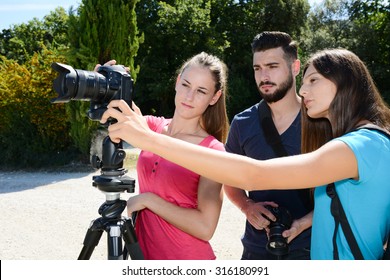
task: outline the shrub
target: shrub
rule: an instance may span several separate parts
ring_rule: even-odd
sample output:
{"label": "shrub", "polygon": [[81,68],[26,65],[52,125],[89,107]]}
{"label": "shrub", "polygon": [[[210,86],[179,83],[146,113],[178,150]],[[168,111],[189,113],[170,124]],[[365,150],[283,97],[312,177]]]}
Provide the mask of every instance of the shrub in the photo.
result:
{"label": "shrub", "polygon": [[56,164],[63,160],[67,150],[72,149],[71,139],[69,135],[69,124],[64,106],[53,104],[49,101],[55,96],[52,86],[52,82],[56,74],[51,68],[52,61],[64,62],[65,58],[56,51],[50,51],[45,49],[40,53],[34,54],[26,64],[20,65],[13,60],[9,60],[0,56],[0,144],[2,148],[2,155],[0,159],[0,166],[13,167],[40,167],[48,164]]}

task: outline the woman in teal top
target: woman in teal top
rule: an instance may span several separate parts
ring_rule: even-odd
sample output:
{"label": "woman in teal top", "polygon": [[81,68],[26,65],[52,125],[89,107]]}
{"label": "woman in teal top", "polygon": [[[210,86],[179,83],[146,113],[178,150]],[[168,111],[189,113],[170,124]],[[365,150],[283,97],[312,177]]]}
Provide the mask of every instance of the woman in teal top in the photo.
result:
{"label": "woman in teal top", "polygon": [[[365,129],[361,129],[338,138],[332,141],[343,141],[353,152],[357,160],[358,167],[359,179],[347,179],[339,181],[335,183],[338,195],[346,212],[347,218],[362,253],[365,259],[376,259],[381,258],[383,251],[383,241],[389,231],[390,219],[390,191],[389,172],[390,156],[389,139],[379,132]],[[332,216],[329,210],[331,201],[326,192],[326,186],[315,188],[315,206],[312,229],[312,248],[311,259],[331,259],[333,256],[333,247],[332,240],[335,224]],[[337,238],[337,246],[340,259],[354,259],[341,228],[339,228]]]}
{"label": "woman in teal top", "polygon": [[[390,225],[390,140],[378,132],[365,129],[355,130],[365,124],[375,125],[390,132],[390,110],[381,97],[364,63],[353,52],[343,49],[322,50],[311,57],[304,68],[302,85],[298,93],[302,98],[302,155],[264,160],[257,160],[229,153],[215,151],[180,141],[152,132],[148,127],[136,106],[131,110],[124,101],[113,101],[103,116],[102,123],[109,117],[116,118],[119,122],[109,127],[109,134],[114,143],[122,139],[133,145],[152,152],[206,177],[219,182],[247,190],[277,189],[318,188],[315,192],[315,205],[312,230],[312,259],[333,259],[333,249],[332,238],[335,224],[330,213],[330,200],[324,192],[327,184],[335,182],[337,192],[340,192],[340,199],[365,259],[380,259],[389,233]],[[341,228],[339,227],[336,240],[340,259],[351,259],[352,255]]]}

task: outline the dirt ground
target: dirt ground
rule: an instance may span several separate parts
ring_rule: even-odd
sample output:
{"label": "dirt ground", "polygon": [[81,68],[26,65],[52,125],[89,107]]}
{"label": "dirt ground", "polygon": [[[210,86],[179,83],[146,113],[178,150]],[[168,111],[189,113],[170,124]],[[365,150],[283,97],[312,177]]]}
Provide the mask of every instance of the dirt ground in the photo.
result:
{"label": "dirt ground", "polygon": [[[0,236],[0,260],[73,260],[77,258],[82,248],[85,235],[91,221],[99,217],[98,209],[105,200],[105,194],[96,188],[92,186],[92,175],[100,175],[100,171],[90,172],[0,172],[0,224],[2,228]],[[216,231],[211,242],[218,260],[236,260],[240,258],[242,249],[240,238],[243,232],[245,219],[241,212],[225,197],[220,220]],[[107,259],[107,234],[104,232],[91,257],[92,260],[102,260]],[[138,187],[136,182],[136,190],[135,194],[122,193],[121,198],[125,200],[131,195],[136,194]],[[135,170],[129,170],[128,175],[133,178],[137,178]]]}

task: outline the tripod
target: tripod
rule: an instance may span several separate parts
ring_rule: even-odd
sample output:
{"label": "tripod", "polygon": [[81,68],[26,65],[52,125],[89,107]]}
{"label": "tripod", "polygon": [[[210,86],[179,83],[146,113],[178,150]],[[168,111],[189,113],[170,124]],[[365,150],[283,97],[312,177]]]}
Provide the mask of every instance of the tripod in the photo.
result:
{"label": "tripod", "polygon": [[[98,210],[100,217],[92,221],[88,229],[83,243],[83,247],[78,258],[80,260],[85,260],[90,259],[94,249],[98,244],[103,232],[107,232],[108,260],[125,260],[130,255],[131,259],[145,259],[139,245],[135,233],[132,219],[120,216],[126,206],[126,201],[120,199],[120,193],[125,192],[134,193],[135,180],[124,174],[128,171],[123,168],[123,161],[126,155],[123,149],[122,141],[117,144],[112,142],[108,136],[103,139],[102,147],[103,145],[102,162],[98,156],[94,155],[91,161],[92,165],[96,168],[101,168],[101,176],[93,176],[93,186],[105,193],[106,201],[102,204]],[[124,240],[125,246],[122,245],[122,239]]]}

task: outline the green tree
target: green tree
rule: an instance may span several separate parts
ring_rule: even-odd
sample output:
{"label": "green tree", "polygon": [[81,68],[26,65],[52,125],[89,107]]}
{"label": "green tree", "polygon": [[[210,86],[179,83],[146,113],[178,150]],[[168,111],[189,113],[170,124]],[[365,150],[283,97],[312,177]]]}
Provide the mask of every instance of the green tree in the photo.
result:
{"label": "green tree", "polygon": [[215,1],[217,7],[215,17],[216,30],[218,34],[225,34],[227,40],[229,44],[224,53],[224,57],[230,71],[229,86],[230,97],[228,105],[228,111],[230,117],[251,105],[260,100],[259,95],[255,83],[253,74],[251,44],[255,35],[263,31],[272,31],[274,30],[287,32],[298,42],[306,22],[308,12],[310,7],[306,0],[243,0],[237,1],[225,0],[221,2]]}
{"label": "green tree", "polygon": [[[136,22],[135,6],[138,0],[114,0],[110,1],[98,0],[83,0],[77,10],[70,12],[69,29],[68,38],[71,46],[68,60],[74,68],[90,70],[92,71],[97,63],[102,64],[112,59],[116,59],[118,64],[122,64],[130,67],[133,79],[136,79],[138,68],[134,64],[134,58],[136,55],[142,38],[139,34]],[[88,119],[85,114],[89,107],[89,104],[76,102],[70,102],[67,109],[71,123],[71,130],[72,138],[83,153],[88,155],[92,136],[99,124]]]}
{"label": "green tree", "polygon": [[301,40],[301,46],[303,49],[305,54],[305,58],[316,51],[321,49],[330,48],[345,47],[350,40],[355,40],[350,36],[353,25],[350,21],[348,15],[348,0],[326,0],[321,6],[317,6],[310,12],[307,23],[307,31]]}
{"label": "green tree", "polygon": [[114,58],[120,63],[130,67],[133,78],[135,79],[139,68],[134,66],[134,58],[138,51],[139,45],[143,40],[138,31],[137,24],[137,19],[135,11],[135,6],[139,0],[113,0],[109,1],[101,0],[83,0],[80,5],[77,11],[77,16],[72,10],[70,15],[69,38],[72,50],[69,59],[75,67],[79,67],[92,70],[97,63],[102,64]]}
{"label": "green tree", "polygon": [[140,2],[136,9],[138,17],[138,25],[145,37],[145,41],[138,53],[137,60],[140,66],[140,71],[136,86],[136,90],[141,94],[136,95],[137,100],[143,109],[143,113],[156,113],[168,116],[172,115],[174,107],[174,83],[176,76],[176,70],[185,60],[199,52],[204,51],[221,56],[226,45],[226,41],[223,34],[217,34],[211,22],[211,13],[213,1],[207,0],[194,1],[186,0],[158,1],[154,0],[146,0]]}
{"label": "green tree", "polygon": [[70,158],[64,156],[70,145],[70,138],[68,132],[68,124],[63,108],[49,103],[53,96],[52,83],[54,76],[51,66],[52,60],[63,61],[64,57],[60,55],[58,51],[50,51],[44,48],[41,53],[35,53],[26,64],[19,64],[13,60],[9,60],[3,56],[0,57],[0,117],[1,121],[0,128],[0,145],[4,147],[0,161],[0,166],[29,167],[40,167],[46,164],[55,165],[61,163]]}
{"label": "green tree", "polygon": [[368,0],[362,1],[352,1],[349,7],[350,18],[353,23],[353,28],[351,32],[351,38],[357,38],[354,40],[349,40],[349,46],[357,55],[363,59],[368,66],[380,91],[389,105],[390,103],[390,18],[390,1]]}
{"label": "green tree", "polygon": [[68,16],[63,8],[59,7],[43,18],[43,22],[36,18],[35,18],[25,23],[14,25],[8,29],[3,29],[0,35],[0,55],[2,55],[9,59],[13,59],[22,64],[29,60],[33,54],[41,51],[44,47],[49,48],[56,48],[66,46],[68,45],[66,33]]}
{"label": "green tree", "polygon": [[387,102],[390,103],[390,44],[389,40],[390,36],[390,9],[389,2],[385,0],[380,1],[378,0],[326,0],[322,7],[318,7],[311,12],[307,23],[308,31],[302,39],[302,46],[306,57],[311,53],[317,50],[327,48],[346,48],[357,54],[367,65],[380,91]]}
{"label": "green tree", "polygon": [[233,0],[214,0],[204,1],[175,0],[167,1],[144,0],[137,7],[138,23],[145,36],[145,41],[138,54],[137,61],[141,67],[136,87],[137,91],[141,93],[136,98],[146,113],[156,113],[168,116],[173,112],[173,84],[176,70],[184,60],[198,52],[205,51],[218,55],[225,61],[229,68],[229,88],[228,111],[230,116],[255,102],[259,99],[253,78],[251,44],[253,37],[258,33],[265,30],[282,30],[298,37],[301,33],[302,27],[305,23],[309,7],[307,0],[260,0],[239,1]]}

